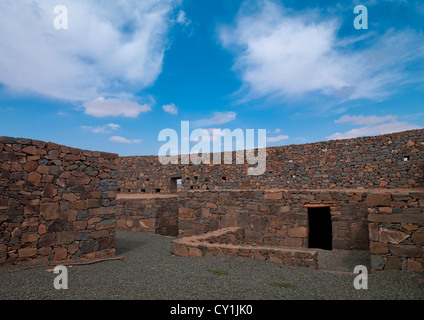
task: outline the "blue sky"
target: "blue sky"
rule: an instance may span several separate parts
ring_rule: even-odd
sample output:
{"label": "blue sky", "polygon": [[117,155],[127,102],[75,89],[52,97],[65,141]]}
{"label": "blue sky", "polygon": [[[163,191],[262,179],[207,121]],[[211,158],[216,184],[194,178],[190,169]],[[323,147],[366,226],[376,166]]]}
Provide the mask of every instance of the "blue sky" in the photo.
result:
{"label": "blue sky", "polygon": [[[210,1],[178,0],[121,0],[105,5],[103,1],[51,0],[3,0],[0,4],[0,135],[51,141],[79,148],[112,152],[122,155],[156,155],[163,142],[157,141],[161,129],[171,128],[179,132],[181,121],[190,121],[191,128],[267,129],[267,146],[285,145],[387,133],[424,127],[424,4],[417,0],[280,1],[218,0]],[[364,5],[368,11],[368,29],[355,29],[353,22],[358,15],[353,12],[356,5]],[[54,23],[65,12],[53,13],[57,4],[67,8],[68,29],[56,29]]]}

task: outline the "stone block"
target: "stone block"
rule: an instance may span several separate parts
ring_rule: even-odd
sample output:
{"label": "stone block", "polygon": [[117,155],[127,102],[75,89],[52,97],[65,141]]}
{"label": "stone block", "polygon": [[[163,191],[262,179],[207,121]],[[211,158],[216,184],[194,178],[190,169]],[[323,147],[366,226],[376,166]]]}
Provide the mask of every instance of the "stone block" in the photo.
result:
{"label": "stone block", "polygon": [[199,257],[203,255],[201,250],[199,248],[195,247],[190,247],[188,253],[189,256],[194,257]]}
{"label": "stone block", "polygon": [[24,167],[24,171],[28,172],[32,172],[36,171],[36,170],[38,167],[38,162],[36,161],[28,161],[25,165]]}
{"label": "stone block", "polygon": [[38,247],[49,247],[54,246],[56,241],[56,237],[54,233],[46,233],[42,235],[41,235],[38,242]]}
{"label": "stone block", "polygon": [[423,264],[419,262],[412,259],[408,259],[407,262],[407,270],[410,271],[420,272],[424,272],[424,268]]}
{"label": "stone block", "polygon": [[43,196],[47,198],[53,198],[58,194],[58,190],[53,185],[49,183],[50,184],[47,184],[43,191]]}
{"label": "stone block", "polygon": [[304,238],[308,236],[308,229],[305,227],[296,227],[294,228],[289,228],[288,231],[288,236],[292,238]]}
{"label": "stone block", "polygon": [[82,254],[86,254],[95,251],[95,242],[92,240],[84,240],[86,241],[81,241],[79,245],[80,250]]}
{"label": "stone block", "polygon": [[87,221],[74,221],[73,224],[73,229],[74,231],[85,230],[87,227]]}
{"label": "stone block", "polygon": [[80,201],[75,201],[70,204],[69,208],[75,210],[81,210],[85,209],[85,201],[83,200],[78,200]]}
{"label": "stone block", "polygon": [[410,235],[407,234],[397,230],[391,230],[384,228],[380,228],[379,233],[379,238],[381,242],[386,243],[398,244],[407,239]]}
{"label": "stone block", "polygon": [[369,237],[370,241],[379,241],[379,231],[378,224],[376,223],[369,223],[368,227],[369,233]]}
{"label": "stone block", "polygon": [[98,222],[95,227],[95,229],[96,231],[108,229],[114,229],[116,224],[116,221],[114,220],[103,220],[105,221]]}
{"label": "stone block", "polygon": [[190,208],[180,208],[179,207],[178,212],[179,217],[184,218],[189,218],[194,216],[195,214],[194,210]]}
{"label": "stone block", "polygon": [[283,206],[280,208],[280,212],[283,213],[289,213],[290,211],[290,206]]}
{"label": "stone block", "polygon": [[115,214],[115,208],[111,207],[102,207],[98,208],[93,208],[89,209],[89,214],[90,216],[103,215],[110,215]]}
{"label": "stone block", "polygon": [[58,245],[62,245],[69,244],[76,240],[78,235],[78,231],[65,231],[61,232],[57,232],[56,234],[57,242]]}
{"label": "stone block", "polygon": [[37,155],[37,148],[34,146],[28,146],[23,148],[22,147],[22,152],[32,155]]}
{"label": "stone block", "polygon": [[142,228],[150,229],[154,229],[156,225],[156,219],[152,218],[148,219],[141,219],[140,218],[139,223]]}
{"label": "stone block", "polygon": [[56,247],[58,248],[54,248],[54,254],[53,261],[62,261],[66,259],[67,253],[67,248],[65,247]]}
{"label": "stone block", "polygon": [[27,258],[36,256],[37,252],[37,248],[21,248],[23,249],[18,249],[18,257],[21,258]]}
{"label": "stone block", "polygon": [[184,256],[184,257],[188,256],[188,251],[185,245],[179,243],[173,242],[171,248],[171,252],[175,255],[180,256]]}
{"label": "stone block", "polygon": [[97,199],[87,199],[86,202],[86,208],[96,208],[100,206],[99,200]]}
{"label": "stone block", "polygon": [[379,255],[383,255],[389,253],[389,248],[387,243],[375,242],[372,241],[370,244],[370,250],[371,254]]}
{"label": "stone block", "polygon": [[256,231],[249,229],[245,229],[245,241],[248,243],[261,243],[263,240],[263,235],[260,233]]}
{"label": "stone block", "polygon": [[22,236],[22,242],[25,243],[29,242],[33,242],[37,241],[39,237],[38,233],[34,232],[30,232],[28,233],[23,233]]}
{"label": "stone block", "polygon": [[268,216],[268,226],[272,229],[279,229],[282,227],[284,220],[283,216],[278,215]]}
{"label": "stone block", "polygon": [[284,246],[293,247],[302,247],[303,243],[302,238],[292,238],[288,237],[283,240],[283,242]]}
{"label": "stone block", "polygon": [[45,203],[40,206],[40,213],[46,221],[47,220],[51,220],[58,219],[59,217],[60,211],[59,204],[57,203]]}
{"label": "stone block", "polygon": [[264,200],[281,200],[283,196],[282,193],[283,192],[268,192],[270,193],[265,193],[263,197]]}
{"label": "stone block", "polygon": [[401,270],[402,268],[402,262],[400,258],[396,256],[387,256],[386,259],[385,263],[384,270]]}
{"label": "stone block", "polygon": [[319,201],[331,201],[332,199],[332,197],[330,193],[320,193],[316,195],[316,199]]}
{"label": "stone block", "polygon": [[263,233],[266,232],[268,223],[267,222],[267,218],[263,216],[255,216],[251,218],[250,223],[250,229]]}
{"label": "stone block", "polygon": [[366,202],[368,207],[390,207],[391,205],[391,194],[389,193],[372,193],[368,195]]}
{"label": "stone block", "polygon": [[390,251],[394,256],[409,257],[417,257],[421,255],[422,253],[421,249],[419,247],[410,245],[392,245],[392,244],[388,246]]}
{"label": "stone block", "polygon": [[415,243],[419,245],[424,246],[424,232],[416,232],[411,236],[411,240]]}
{"label": "stone block", "polygon": [[69,245],[68,246],[67,248],[68,254],[73,255],[78,251],[78,247],[79,247],[78,243],[73,243]]}
{"label": "stone block", "polygon": [[220,228],[235,227],[237,224],[237,217],[230,215],[229,216],[228,214],[221,217],[219,226]]}
{"label": "stone block", "polygon": [[350,239],[353,241],[364,242],[368,242],[369,240],[369,230],[367,225],[362,223],[355,223],[351,225],[350,230]]}
{"label": "stone block", "polygon": [[41,174],[40,174],[36,172],[31,172],[28,176],[28,178],[27,178],[29,182],[36,183],[40,183],[42,177]]}
{"label": "stone block", "polygon": [[392,208],[390,207],[379,207],[378,210],[379,213],[382,214],[392,214]]}
{"label": "stone block", "polygon": [[108,238],[103,238],[98,240],[98,250],[102,250],[115,248],[116,242],[115,237],[106,237]]}
{"label": "stone block", "polygon": [[53,250],[52,247],[43,247],[39,249],[39,254],[42,256],[46,256],[51,254]]}
{"label": "stone block", "polygon": [[90,237],[93,239],[97,239],[107,237],[111,234],[110,233],[108,230],[103,230],[99,231],[94,231],[90,233]]}
{"label": "stone block", "polygon": [[395,214],[387,215],[373,214],[369,214],[368,217],[368,221],[371,222],[381,222],[386,223],[384,222],[393,223],[411,223],[424,224],[424,214]]}
{"label": "stone block", "polygon": [[335,238],[332,242],[333,245],[332,245],[334,249],[350,250],[352,243],[350,239],[346,239]]}
{"label": "stone block", "polygon": [[39,165],[37,169],[37,172],[43,175],[47,175],[49,174],[50,166],[46,165]]}
{"label": "stone block", "polygon": [[371,266],[372,270],[382,270],[385,264],[385,260],[383,256],[379,255],[371,255]]}

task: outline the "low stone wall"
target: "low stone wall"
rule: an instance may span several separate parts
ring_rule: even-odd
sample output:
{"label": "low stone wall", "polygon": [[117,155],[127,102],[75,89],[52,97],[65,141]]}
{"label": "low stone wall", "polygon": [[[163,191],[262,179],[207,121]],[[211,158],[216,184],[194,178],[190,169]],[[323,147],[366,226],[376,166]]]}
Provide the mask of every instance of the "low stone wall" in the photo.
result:
{"label": "low stone wall", "polygon": [[333,249],[369,249],[367,210],[365,200],[368,193],[363,190],[354,191],[284,190],[228,190],[226,191],[201,191],[181,192],[176,195],[150,195],[141,196],[131,199],[129,195],[120,195],[117,206],[117,226],[118,230],[148,231],[168,235],[184,237],[200,234],[228,227],[242,227],[245,231],[245,242],[266,245],[286,246],[304,248],[308,248],[308,205],[322,205],[329,206],[332,218],[333,234]]}
{"label": "low stone wall", "polygon": [[91,259],[115,254],[115,211],[118,169],[118,155],[77,149],[53,143],[21,138],[0,137],[0,264],[58,261],[74,259]]}
{"label": "low stone wall", "polygon": [[264,260],[268,260],[278,263],[293,266],[303,266],[318,269],[318,252],[314,250],[306,250],[290,248],[263,246],[244,245],[244,229],[237,227],[231,227],[222,229],[201,235],[181,238],[172,242],[171,252],[175,255],[196,257],[203,256],[234,256],[249,257],[253,259]]}
{"label": "low stone wall", "polygon": [[140,232],[150,232],[163,235],[174,236],[178,236],[178,220],[177,215],[179,202],[177,197],[174,195],[170,195],[163,197],[151,195],[147,197],[127,198],[119,198],[116,207],[117,230],[126,230]]}
{"label": "low stone wall", "polygon": [[331,212],[333,248],[338,249],[369,249],[367,212],[366,199],[368,192],[364,190],[284,190],[255,190],[251,191],[241,190],[211,191],[179,192],[179,197],[181,201],[178,213],[179,236],[190,236],[228,227],[244,227],[246,243],[254,243],[264,245],[273,245],[308,248],[308,206],[319,205],[329,206]]}
{"label": "low stone wall", "polygon": [[[285,190],[248,190],[179,192],[177,196],[159,195],[135,199],[120,199],[118,205],[118,219],[120,227],[125,230],[148,231],[171,235],[169,231],[172,225],[173,235],[178,235],[185,244],[186,237],[204,243],[213,242],[210,250],[217,254],[235,254],[226,246],[255,244],[249,253],[260,257],[256,248],[267,246],[275,246],[308,249],[309,232],[308,210],[317,206],[328,206],[331,214],[333,249],[369,249],[371,253],[373,270],[399,269],[413,271],[423,271],[424,259],[424,191],[420,190]],[[198,255],[200,251],[189,245],[177,252],[180,255]],[[242,231],[242,235],[236,232],[220,233],[224,228],[235,228]],[[276,259],[276,255],[271,255],[269,259]],[[219,244],[226,245],[216,249]],[[177,244],[174,249],[179,250]]]}
{"label": "low stone wall", "polygon": [[371,257],[371,263],[373,271],[386,270],[403,270],[424,272],[424,191],[404,191],[402,192],[391,192],[375,193],[368,196],[367,200],[369,214],[368,218],[369,222],[370,247]]}

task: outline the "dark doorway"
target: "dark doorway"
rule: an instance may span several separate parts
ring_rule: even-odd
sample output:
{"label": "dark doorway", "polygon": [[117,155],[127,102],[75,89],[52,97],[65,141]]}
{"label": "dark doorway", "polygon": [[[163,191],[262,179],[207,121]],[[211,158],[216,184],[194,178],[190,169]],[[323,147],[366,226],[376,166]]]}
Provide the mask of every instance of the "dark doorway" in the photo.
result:
{"label": "dark doorway", "polygon": [[170,193],[176,193],[181,189],[182,185],[182,181],[181,177],[172,177],[170,181]]}
{"label": "dark doorway", "polygon": [[318,207],[316,208],[308,208],[309,232],[309,248],[318,248],[328,250],[332,250],[332,225],[330,207]]}

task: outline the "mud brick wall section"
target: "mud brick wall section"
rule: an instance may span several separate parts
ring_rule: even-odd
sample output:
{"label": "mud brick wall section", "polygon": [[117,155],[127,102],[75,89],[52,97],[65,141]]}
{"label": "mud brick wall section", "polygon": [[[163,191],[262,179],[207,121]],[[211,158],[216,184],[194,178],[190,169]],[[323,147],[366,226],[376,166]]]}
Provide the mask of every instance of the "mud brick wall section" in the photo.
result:
{"label": "mud brick wall section", "polygon": [[115,251],[115,210],[118,173],[118,155],[77,149],[53,143],[21,138],[0,137],[0,264],[58,261],[77,259],[90,259],[113,255]]}
{"label": "mud brick wall section", "polygon": [[369,137],[328,141],[299,145],[293,145],[267,148],[267,157],[266,170],[263,175],[253,176],[247,175],[248,164],[242,165],[236,164],[234,152],[232,164],[221,164],[199,165],[188,164],[182,165],[180,160],[178,165],[173,164],[161,165],[157,156],[146,156],[120,157],[119,162],[121,177],[119,181],[119,193],[172,193],[172,185],[171,178],[181,178],[182,189],[187,190],[257,189],[279,188],[284,189],[343,189],[363,187],[368,189],[383,188],[424,188],[424,129],[391,134]]}

